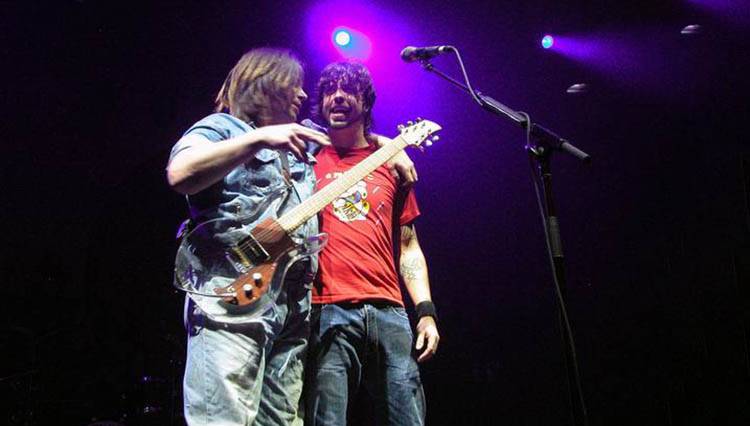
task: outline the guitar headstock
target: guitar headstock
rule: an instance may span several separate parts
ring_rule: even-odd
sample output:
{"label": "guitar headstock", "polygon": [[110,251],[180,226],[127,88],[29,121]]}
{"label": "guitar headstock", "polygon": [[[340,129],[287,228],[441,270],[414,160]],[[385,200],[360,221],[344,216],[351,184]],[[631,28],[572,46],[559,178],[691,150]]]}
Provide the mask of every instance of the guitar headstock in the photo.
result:
{"label": "guitar headstock", "polygon": [[432,121],[419,118],[417,118],[416,122],[409,121],[406,125],[399,125],[400,137],[409,145],[418,147],[422,149],[422,143],[426,146],[431,146],[433,142],[437,141],[439,138],[435,133],[442,129],[440,125]]}

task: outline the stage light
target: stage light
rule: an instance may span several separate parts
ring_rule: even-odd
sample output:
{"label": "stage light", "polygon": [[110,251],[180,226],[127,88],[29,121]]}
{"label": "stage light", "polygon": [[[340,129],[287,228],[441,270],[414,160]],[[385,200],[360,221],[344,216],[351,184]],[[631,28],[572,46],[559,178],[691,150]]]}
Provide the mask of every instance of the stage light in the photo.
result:
{"label": "stage light", "polygon": [[371,52],[372,45],[368,37],[363,32],[351,27],[337,26],[331,33],[331,43],[339,54],[346,58],[360,60],[367,60]]}
{"label": "stage light", "polygon": [[541,44],[544,49],[548,49],[552,47],[554,43],[554,38],[550,35],[545,35],[542,39]]}
{"label": "stage light", "polygon": [[699,34],[702,30],[701,26],[696,24],[691,24],[693,25],[688,25],[684,27],[681,31],[681,34],[686,35],[692,35]]}
{"label": "stage light", "polygon": [[588,90],[588,85],[585,83],[576,83],[567,88],[566,92],[569,94],[579,94],[586,93]]}
{"label": "stage light", "polygon": [[346,46],[350,43],[351,39],[351,34],[347,31],[343,30],[339,30],[334,32],[334,39],[335,43],[339,46]]}

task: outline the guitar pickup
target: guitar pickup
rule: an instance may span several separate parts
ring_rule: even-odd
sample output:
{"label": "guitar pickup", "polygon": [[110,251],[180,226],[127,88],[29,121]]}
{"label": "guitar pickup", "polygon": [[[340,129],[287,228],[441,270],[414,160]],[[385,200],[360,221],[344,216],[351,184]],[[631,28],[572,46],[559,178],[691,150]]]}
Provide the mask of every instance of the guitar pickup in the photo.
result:
{"label": "guitar pickup", "polygon": [[245,237],[236,244],[236,245],[231,248],[240,259],[244,266],[249,267],[262,263],[270,259],[270,255],[256,239],[250,234]]}

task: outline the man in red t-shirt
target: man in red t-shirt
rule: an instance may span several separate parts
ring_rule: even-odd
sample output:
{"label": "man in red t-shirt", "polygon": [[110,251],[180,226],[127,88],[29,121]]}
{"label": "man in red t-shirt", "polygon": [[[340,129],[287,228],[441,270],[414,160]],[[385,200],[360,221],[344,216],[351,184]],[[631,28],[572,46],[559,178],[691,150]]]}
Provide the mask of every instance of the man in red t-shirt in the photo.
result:
{"label": "man in red t-shirt", "polygon": [[[351,402],[362,387],[373,401],[373,412],[380,424],[424,425],[425,412],[424,395],[416,361],[425,361],[435,354],[439,340],[434,306],[431,301],[426,262],[418,241],[413,223],[420,213],[412,190],[400,186],[385,166],[381,166],[325,208],[320,215],[321,230],[328,233],[330,240],[319,256],[320,264],[313,290],[312,328],[306,386],[306,425],[345,425],[351,414]],[[316,115],[327,124],[332,145],[319,152],[315,169],[319,190],[378,149],[370,132],[375,95],[369,73],[360,63],[341,62],[328,65],[323,71],[317,87]],[[412,351],[413,336],[400,291],[399,275],[417,311],[417,337]],[[398,243],[398,273],[394,256],[394,240]]]}

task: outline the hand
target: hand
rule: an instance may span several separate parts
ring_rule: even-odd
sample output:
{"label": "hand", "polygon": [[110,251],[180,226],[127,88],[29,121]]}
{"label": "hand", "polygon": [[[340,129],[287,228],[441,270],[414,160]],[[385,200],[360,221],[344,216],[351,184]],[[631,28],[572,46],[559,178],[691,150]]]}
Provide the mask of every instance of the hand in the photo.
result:
{"label": "hand", "polygon": [[[418,179],[417,173],[413,162],[405,151],[400,151],[386,163],[387,166],[393,176],[401,181],[401,185],[407,187],[413,185]],[[392,142],[392,140],[381,135],[372,134],[377,146],[381,147]]]}
{"label": "hand", "polygon": [[422,350],[426,340],[427,345],[417,359],[418,362],[422,362],[430,359],[436,354],[438,343],[440,338],[434,318],[430,316],[423,316],[419,321],[417,325],[417,330],[418,334],[416,342],[415,349],[418,351]]}
{"label": "hand", "polygon": [[401,151],[393,157],[386,163],[391,172],[392,175],[401,181],[401,185],[407,187],[413,185],[418,179],[417,172],[413,162],[404,151]]}
{"label": "hand", "polygon": [[295,123],[287,124],[264,126],[255,131],[261,132],[261,136],[259,144],[264,147],[289,150],[296,157],[301,161],[307,162],[306,147],[306,142],[314,142],[324,146],[330,145],[330,140],[327,135]]}

